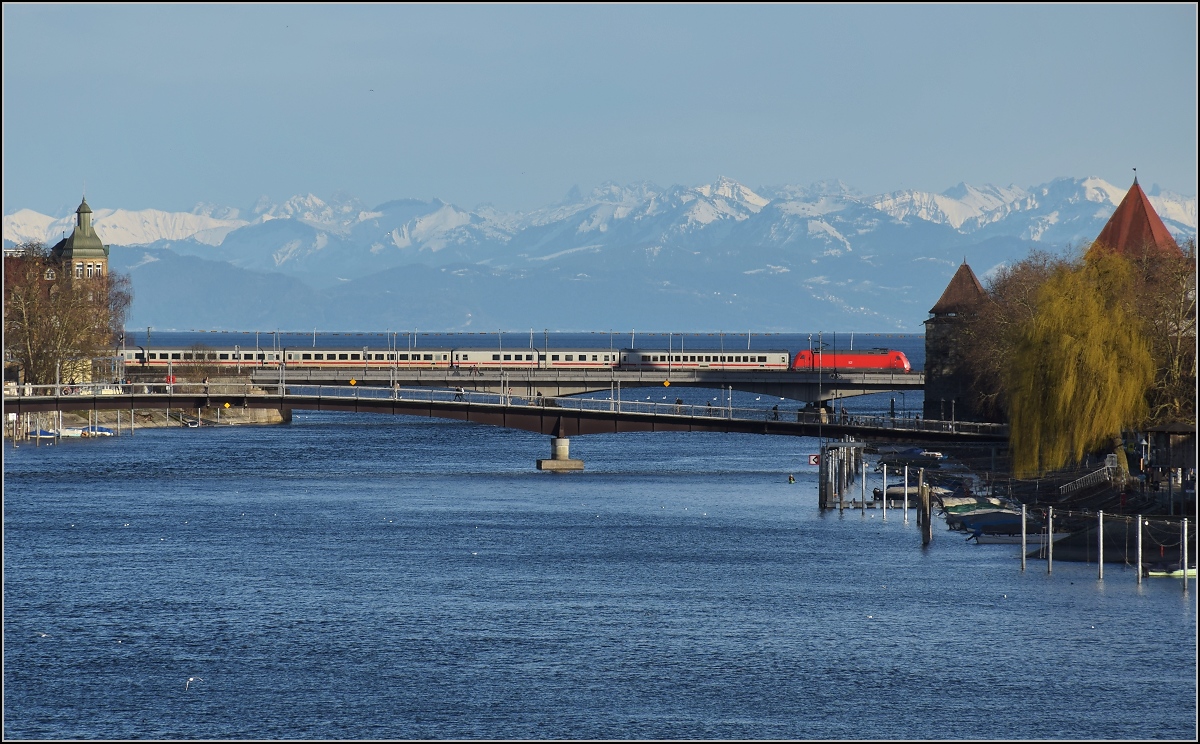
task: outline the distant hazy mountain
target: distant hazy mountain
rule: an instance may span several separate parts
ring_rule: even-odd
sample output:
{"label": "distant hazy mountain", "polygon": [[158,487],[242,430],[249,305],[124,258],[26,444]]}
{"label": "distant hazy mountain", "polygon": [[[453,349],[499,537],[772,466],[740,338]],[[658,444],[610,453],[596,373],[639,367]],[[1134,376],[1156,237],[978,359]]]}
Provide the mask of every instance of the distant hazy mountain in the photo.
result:
{"label": "distant hazy mountain", "polygon": [[[1097,179],[1062,178],[1032,188],[958,185],[940,194],[910,191],[867,196],[838,181],[753,189],[727,178],[700,187],[604,184],[585,195],[575,188],[560,202],[525,213],[503,213],[486,206],[470,210],[440,201],[396,200],[369,209],[352,197],[301,195],[279,204],[263,199],[247,210],[202,204],[189,213],[96,209],[93,221],[103,240],[112,246],[112,268],[131,273],[136,297],[129,325],[162,328],[379,330],[418,327],[440,330],[490,330],[499,328],[804,331],[819,330],[917,332],[958,265],[965,259],[982,278],[999,265],[1024,257],[1030,248],[1060,249],[1092,241],[1127,191]],[[38,239],[53,244],[72,228],[74,215],[59,220],[23,209],[4,218],[4,245]],[[1151,188],[1147,193],[1169,229],[1180,239],[1196,234],[1196,200]]]}

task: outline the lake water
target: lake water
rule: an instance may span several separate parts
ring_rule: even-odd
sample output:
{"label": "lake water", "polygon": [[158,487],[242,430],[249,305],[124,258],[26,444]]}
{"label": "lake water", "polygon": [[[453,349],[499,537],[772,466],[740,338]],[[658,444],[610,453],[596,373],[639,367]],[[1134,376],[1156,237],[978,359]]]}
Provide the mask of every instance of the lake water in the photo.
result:
{"label": "lake water", "polygon": [[1099,582],[1094,564],[1032,562],[1022,573],[1016,546],[968,544],[937,521],[932,545],[922,549],[914,518],[817,511],[816,470],[802,463],[819,447],[814,439],[744,435],[658,433],[573,437],[570,454],[586,461],[585,473],[539,473],[533,461],[549,456],[549,437],[457,422],[402,417],[298,412],[290,426],[138,430],[136,436],[4,449],[4,736],[18,739],[699,738],[738,739],[1194,739],[1197,733],[1196,587],[1165,578],[1137,584],[1134,569],[1110,564]]}

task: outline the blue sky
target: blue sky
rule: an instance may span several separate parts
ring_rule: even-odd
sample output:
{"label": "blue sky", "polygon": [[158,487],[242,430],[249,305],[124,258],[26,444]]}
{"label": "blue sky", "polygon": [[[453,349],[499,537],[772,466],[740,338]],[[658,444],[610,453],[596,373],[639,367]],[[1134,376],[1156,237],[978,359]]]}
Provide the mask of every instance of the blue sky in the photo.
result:
{"label": "blue sky", "polygon": [[309,191],[325,199],[341,191],[372,205],[397,198],[439,198],[468,208],[488,202],[503,210],[529,209],[558,201],[574,184],[586,191],[605,181],[700,185],[726,175],[753,188],[837,178],[869,194],[911,188],[940,192],[958,183],[1032,186],[1059,176],[1098,176],[1122,187],[1133,179],[1191,196],[1197,193],[1197,16],[1194,4],[1133,5],[63,5],[3,4],[3,211],[72,211],[84,187],[93,208],[188,210],[201,201],[245,209],[263,194],[277,201]]}

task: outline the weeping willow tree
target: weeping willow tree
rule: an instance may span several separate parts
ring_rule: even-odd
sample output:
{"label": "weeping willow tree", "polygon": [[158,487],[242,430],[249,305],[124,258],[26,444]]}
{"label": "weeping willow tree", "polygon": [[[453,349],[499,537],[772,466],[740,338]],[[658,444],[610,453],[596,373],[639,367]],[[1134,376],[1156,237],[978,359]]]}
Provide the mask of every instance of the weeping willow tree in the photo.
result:
{"label": "weeping willow tree", "polygon": [[1003,383],[1009,403],[1010,445],[1014,475],[1021,477],[1035,476],[1079,462],[1085,454],[1110,443],[1126,427],[1140,423],[1146,415],[1146,393],[1155,380],[1155,368],[1142,320],[1132,307],[1134,279],[1132,264],[1114,253],[1092,251],[1078,264],[1057,267],[1036,293],[1036,309],[1018,331]]}

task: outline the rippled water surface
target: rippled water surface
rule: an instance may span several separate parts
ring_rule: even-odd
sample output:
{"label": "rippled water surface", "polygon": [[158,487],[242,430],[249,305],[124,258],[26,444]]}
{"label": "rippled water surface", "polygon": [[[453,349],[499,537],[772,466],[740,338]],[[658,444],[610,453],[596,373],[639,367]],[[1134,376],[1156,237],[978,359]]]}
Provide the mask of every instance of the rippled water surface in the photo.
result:
{"label": "rippled water surface", "polygon": [[815,440],[745,435],[662,433],[572,438],[571,453],[587,462],[583,474],[536,472],[533,461],[549,455],[549,437],[462,423],[387,416],[299,413],[290,426],[148,430],[120,438],[4,449],[4,734],[6,738],[981,738],[1193,739],[1196,734],[1196,589],[1185,595],[1180,580],[1136,580],[1133,570],[1110,564],[1099,583],[1095,565],[1031,562],[1022,574],[1015,546],[969,544],[937,523],[932,545],[922,550],[915,520],[816,510],[815,469],[803,464]]}

